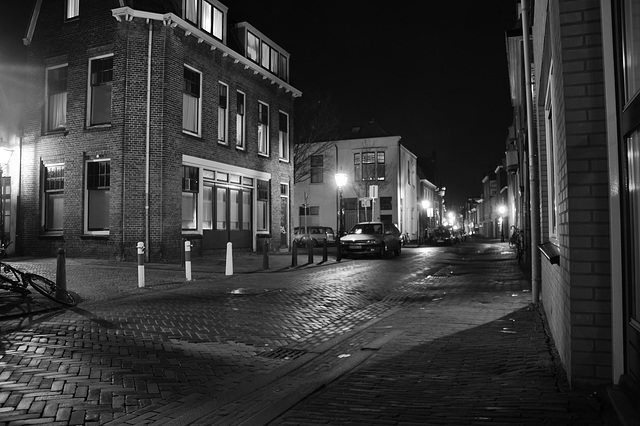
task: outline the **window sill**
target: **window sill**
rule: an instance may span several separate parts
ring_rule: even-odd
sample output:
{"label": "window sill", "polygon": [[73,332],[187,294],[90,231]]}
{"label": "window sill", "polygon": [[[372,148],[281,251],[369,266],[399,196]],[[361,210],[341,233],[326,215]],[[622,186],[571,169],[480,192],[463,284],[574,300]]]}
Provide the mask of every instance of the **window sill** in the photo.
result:
{"label": "window sill", "polygon": [[110,236],[107,232],[107,234],[84,234],[80,235],[80,238],[89,240],[90,239],[101,240],[105,240],[109,239],[109,235]]}
{"label": "window sill", "polygon": [[94,131],[107,130],[111,129],[112,126],[111,123],[107,123],[109,124],[103,124],[87,126],[85,129],[87,131]]}
{"label": "window sill", "polygon": [[269,155],[264,153],[258,153],[258,154],[260,157],[269,158]]}

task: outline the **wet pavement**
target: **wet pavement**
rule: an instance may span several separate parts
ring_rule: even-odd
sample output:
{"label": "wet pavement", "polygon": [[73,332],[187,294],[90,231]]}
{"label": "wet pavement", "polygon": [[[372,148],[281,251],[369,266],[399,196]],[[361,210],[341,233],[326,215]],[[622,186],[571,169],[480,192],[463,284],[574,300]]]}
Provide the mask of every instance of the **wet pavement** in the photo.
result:
{"label": "wet pavement", "polygon": [[[81,300],[77,307],[63,308],[35,293],[23,301],[3,293],[0,297],[0,425],[37,424],[111,424],[204,425],[419,424],[588,425],[617,424],[598,393],[569,389],[540,309],[530,303],[529,283],[518,269],[512,249],[494,241],[468,241],[452,251],[445,266],[428,272],[421,263],[407,265],[397,262],[405,256],[425,253],[425,247],[405,248],[403,255],[372,271],[365,261],[345,259],[338,263],[333,255],[324,260],[320,249],[310,263],[307,253],[300,253],[294,263],[291,254],[259,255],[248,253],[234,255],[232,276],[225,257],[193,260],[191,282],[182,265],[146,264],[144,288],[139,286],[137,264],[75,259],[65,260],[67,288]],[[7,262],[51,278],[55,277],[57,260],[16,258]],[[391,283],[397,274],[400,267],[407,275],[382,293],[369,287],[373,279]]]}

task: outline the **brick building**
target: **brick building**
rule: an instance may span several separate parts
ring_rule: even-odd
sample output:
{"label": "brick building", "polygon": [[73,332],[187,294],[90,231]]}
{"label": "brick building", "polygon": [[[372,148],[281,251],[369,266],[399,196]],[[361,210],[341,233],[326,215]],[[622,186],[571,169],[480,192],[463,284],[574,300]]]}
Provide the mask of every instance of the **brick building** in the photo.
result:
{"label": "brick building", "polygon": [[269,239],[271,248],[288,245],[292,164],[290,152],[294,99],[302,94],[289,83],[289,53],[248,23],[227,24],[227,7],[216,0],[155,1],[89,0],[37,0],[25,39],[28,49],[28,86],[22,147],[19,162],[19,198],[16,228],[18,252],[39,255],[52,255],[62,246],[68,255],[126,259],[135,257],[135,244],[144,241],[148,260],[179,260],[186,240],[192,242],[194,255],[225,248],[230,240],[234,249],[255,250],[258,240]]}
{"label": "brick building", "polygon": [[623,402],[640,400],[640,270],[637,263],[640,256],[640,196],[638,190],[640,171],[640,66],[639,56],[640,22],[637,18],[640,0],[626,0],[618,2],[538,0],[523,3],[522,30],[510,34],[507,41],[514,110],[514,137],[508,141],[508,152],[516,147],[521,164],[513,169],[529,203],[519,212],[518,221],[527,227],[534,301],[540,300],[546,314],[553,339],[572,386],[606,387],[614,405],[631,425],[640,417],[637,407]]}

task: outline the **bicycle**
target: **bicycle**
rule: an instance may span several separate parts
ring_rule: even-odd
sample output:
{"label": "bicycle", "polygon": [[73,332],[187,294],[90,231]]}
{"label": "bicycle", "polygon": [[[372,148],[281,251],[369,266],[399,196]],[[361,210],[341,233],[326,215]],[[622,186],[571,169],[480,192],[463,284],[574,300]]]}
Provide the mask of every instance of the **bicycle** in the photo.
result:
{"label": "bicycle", "polygon": [[[0,289],[19,293],[23,296],[30,294],[28,287],[29,285],[37,291],[49,299],[67,306],[75,306],[77,302],[72,295],[62,288],[58,287],[56,283],[43,276],[36,274],[22,271],[4,262],[0,261]],[[0,248],[0,256],[4,256],[6,247],[3,244]]]}
{"label": "bicycle", "polygon": [[524,243],[524,232],[520,229],[513,225],[511,227],[513,230],[511,237],[509,239],[509,248],[516,248],[517,255],[517,259],[520,264],[524,256],[524,250],[525,252]]}

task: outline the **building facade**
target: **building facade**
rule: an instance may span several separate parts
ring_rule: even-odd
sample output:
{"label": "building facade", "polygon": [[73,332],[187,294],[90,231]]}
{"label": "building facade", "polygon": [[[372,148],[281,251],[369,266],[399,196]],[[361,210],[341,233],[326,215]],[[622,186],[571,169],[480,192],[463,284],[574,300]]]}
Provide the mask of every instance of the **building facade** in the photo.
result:
{"label": "building facade", "polygon": [[215,0],[160,1],[156,2],[71,0],[45,1],[37,1],[24,43],[28,45],[29,80],[21,154],[18,163],[21,188],[17,229],[19,252],[49,256],[62,247],[72,256],[90,256],[123,259],[134,257],[136,244],[143,242],[148,260],[179,260],[188,240],[195,255],[225,248],[230,241],[235,249],[254,250],[260,241],[269,241],[271,247],[290,244],[291,150],[294,99],[302,94],[289,84],[289,53],[248,23],[227,24],[227,7]]}
{"label": "building facade", "polygon": [[403,234],[407,234],[411,240],[418,240],[419,232],[419,213],[418,199],[420,188],[417,172],[416,156],[400,143],[400,136],[383,136],[360,137],[359,130],[352,133],[354,138],[335,141],[334,145],[312,156],[305,161],[311,162],[309,178],[295,184],[295,198],[294,203],[299,213],[294,222],[296,226],[314,225],[331,226],[338,233],[340,228],[339,217],[340,190],[337,186],[335,178],[336,173],[343,173],[347,175],[347,184],[341,189],[344,215],[344,228],[347,232],[352,226],[361,221],[385,221],[395,223]]}
{"label": "building facade", "polygon": [[[538,294],[548,320],[553,338],[572,386],[607,386],[615,406],[625,398],[631,401],[640,401],[640,276],[638,264],[640,253],[640,196],[638,190],[640,177],[640,66],[638,44],[640,39],[639,0],[625,0],[620,2],[539,0],[522,4],[522,32],[510,36],[507,42],[516,121],[513,141],[520,153],[519,175],[527,191],[525,208],[530,212],[529,237],[534,302]],[[638,419],[637,404],[631,404],[633,418]]]}

